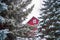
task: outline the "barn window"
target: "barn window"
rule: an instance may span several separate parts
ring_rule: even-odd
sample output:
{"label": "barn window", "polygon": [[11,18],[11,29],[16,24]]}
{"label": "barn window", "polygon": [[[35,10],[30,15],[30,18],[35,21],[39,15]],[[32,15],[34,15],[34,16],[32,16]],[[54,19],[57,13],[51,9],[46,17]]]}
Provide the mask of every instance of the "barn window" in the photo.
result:
{"label": "barn window", "polygon": [[36,19],[35,20],[34,18],[33,23],[36,23]]}

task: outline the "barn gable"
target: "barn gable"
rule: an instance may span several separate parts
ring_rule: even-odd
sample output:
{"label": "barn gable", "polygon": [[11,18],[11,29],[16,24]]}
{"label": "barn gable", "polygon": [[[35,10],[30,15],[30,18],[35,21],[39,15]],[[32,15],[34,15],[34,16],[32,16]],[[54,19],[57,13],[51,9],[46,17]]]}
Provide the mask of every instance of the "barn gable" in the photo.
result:
{"label": "barn gable", "polygon": [[33,26],[38,24],[39,22],[39,21],[36,17],[32,17],[27,23],[28,25]]}

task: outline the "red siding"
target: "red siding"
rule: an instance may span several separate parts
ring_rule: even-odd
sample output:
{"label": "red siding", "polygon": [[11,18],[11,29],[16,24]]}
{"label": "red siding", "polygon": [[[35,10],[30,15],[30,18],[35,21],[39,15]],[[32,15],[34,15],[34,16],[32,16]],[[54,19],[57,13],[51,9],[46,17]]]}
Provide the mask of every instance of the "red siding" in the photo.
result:
{"label": "red siding", "polygon": [[[38,24],[39,20],[36,18],[34,17],[27,23],[31,26],[33,26]],[[34,21],[34,22],[33,23],[33,21]]]}
{"label": "red siding", "polygon": [[38,30],[38,28],[34,28],[33,31]]}

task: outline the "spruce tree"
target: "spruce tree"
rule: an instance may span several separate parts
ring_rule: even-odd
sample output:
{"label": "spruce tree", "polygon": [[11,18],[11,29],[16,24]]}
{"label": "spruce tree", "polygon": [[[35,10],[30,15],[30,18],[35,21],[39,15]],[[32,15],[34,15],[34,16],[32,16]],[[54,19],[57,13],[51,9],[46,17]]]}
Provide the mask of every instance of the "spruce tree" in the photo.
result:
{"label": "spruce tree", "polygon": [[43,16],[41,18],[44,20],[40,22],[40,27],[41,25],[43,29],[44,27],[45,31],[43,32],[45,36],[46,35],[52,36],[50,37],[53,38],[53,36],[56,36],[54,35],[55,31],[60,29],[60,0],[47,0],[42,2],[44,2],[44,4],[41,4],[45,7],[41,9],[42,13],[43,14],[39,14]]}
{"label": "spruce tree", "polygon": [[[0,12],[0,16],[2,16],[5,19],[5,23],[3,23],[3,28],[2,27],[0,27],[1,29],[9,29],[10,32],[12,32],[14,35],[22,37],[23,36],[24,37],[24,35],[21,35],[24,34],[24,31],[26,33],[26,31],[29,31],[27,30],[28,28],[26,28],[26,30],[24,30],[25,26],[21,24],[21,23],[32,10],[34,6],[34,5],[30,8],[29,9],[26,9],[26,6],[30,4],[32,0],[26,0],[25,2],[24,0],[1,0],[1,3],[5,3],[6,5],[8,5],[8,9],[7,10],[4,10]],[[22,30],[20,28],[22,28]],[[21,34],[21,33],[23,33]],[[18,34],[20,34],[18,35]],[[28,26],[27,26],[28,27]],[[30,29],[30,28],[29,28]]]}

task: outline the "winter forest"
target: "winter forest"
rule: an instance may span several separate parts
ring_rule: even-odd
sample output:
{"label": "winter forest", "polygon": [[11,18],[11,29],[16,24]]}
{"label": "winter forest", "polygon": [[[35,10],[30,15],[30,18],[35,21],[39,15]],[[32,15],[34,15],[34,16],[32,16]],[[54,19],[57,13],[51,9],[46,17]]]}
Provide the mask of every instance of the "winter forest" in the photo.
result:
{"label": "winter forest", "polygon": [[0,40],[60,40],[60,0],[0,0]]}

